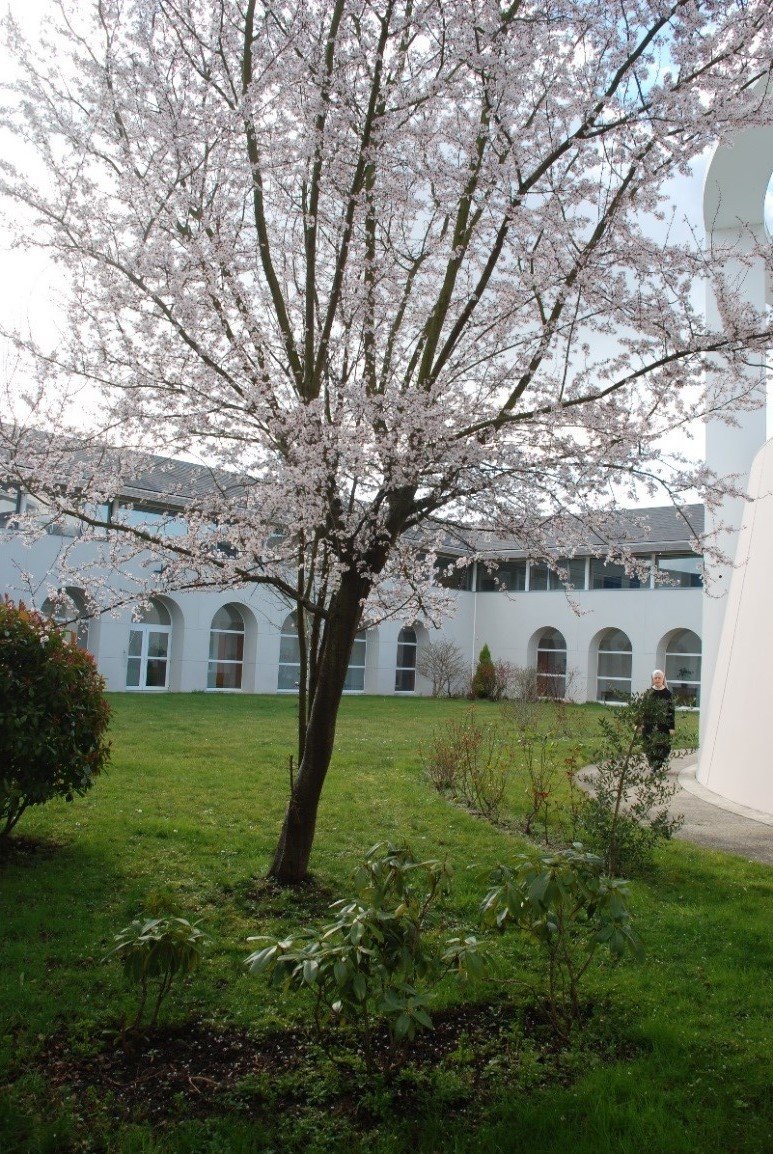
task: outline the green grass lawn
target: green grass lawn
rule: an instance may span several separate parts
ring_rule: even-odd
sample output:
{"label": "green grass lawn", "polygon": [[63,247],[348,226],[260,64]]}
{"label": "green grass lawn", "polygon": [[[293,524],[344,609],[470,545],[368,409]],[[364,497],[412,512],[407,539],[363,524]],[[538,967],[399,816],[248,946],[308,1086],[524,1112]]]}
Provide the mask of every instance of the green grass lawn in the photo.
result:
{"label": "green grass lawn", "polygon": [[[239,1152],[258,1151],[498,1151],[648,1154],[763,1152],[773,1148],[771,1097],[771,871],[768,867],[674,841],[657,851],[655,869],[632,883],[632,912],[646,951],[645,962],[595,966],[588,981],[589,1024],[568,1049],[553,1054],[524,1025],[540,1000],[535,949],[514,936],[486,939],[499,973],[508,978],[506,1007],[487,985],[465,994],[483,1021],[500,1012],[510,1025],[482,1062],[462,1037],[452,1052],[413,1067],[408,1053],[399,1079],[366,1080],[355,1060],[346,1076],[308,1036],[308,1004],[244,973],[248,935],[288,933],[324,918],[327,902],[350,893],[350,875],[359,858],[376,841],[408,842],[420,856],[446,858],[454,870],[454,887],[443,914],[443,930],[477,930],[476,913],[491,867],[525,848],[517,829],[527,803],[526,780],[518,776],[507,792],[505,824],[498,829],[438,795],[423,775],[420,752],[466,703],[403,699],[345,698],[334,757],[323,797],[312,864],[316,886],[296,893],[262,886],[288,795],[288,758],[293,749],[294,701],[282,697],[116,695],[113,702],[112,765],[86,798],[29,811],[18,828],[18,847],[0,868],[0,1151]],[[135,1003],[116,964],[102,962],[114,934],[158,896],[201,923],[212,939],[202,969],[170,995],[163,1023],[183,1033],[194,1022],[226,1038],[272,1039],[293,1058],[235,1085],[209,1109],[197,1087],[170,1099],[162,1117],[149,1116],[139,1097],[126,1106],[119,1086],[99,1074],[101,1057],[116,1049],[115,1028]],[[564,740],[591,742],[601,709],[587,705],[567,711]],[[94,1070],[93,1083],[70,1090],[61,1071],[71,1061]],[[677,742],[694,744],[695,717],[681,714]],[[461,995],[449,986],[438,990],[439,1014]],[[505,707],[483,705],[479,716],[506,718]],[[153,1080],[153,1038],[141,1059]]]}

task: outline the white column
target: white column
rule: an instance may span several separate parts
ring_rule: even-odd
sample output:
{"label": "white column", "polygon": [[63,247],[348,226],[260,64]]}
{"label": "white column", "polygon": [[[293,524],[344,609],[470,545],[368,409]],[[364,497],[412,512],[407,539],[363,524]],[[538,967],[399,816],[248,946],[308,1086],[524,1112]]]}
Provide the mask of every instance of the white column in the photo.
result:
{"label": "white column", "polygon": [[[704,218],[708,243],[722,264],[723,280],[735,299],[761,309],[769,298],[766,264],[754,251],[757,242],[765,240],[764,211],[765,196],[773,167],[773,127],[751,129],[739,136],[731,147],[725,144],[717,150],[708,171],[704,191]],[[753,458],[766,441],[766,386],[764,356],[750,357],[746,371],[750,397],[756,395],[757,407],[736,411],[732,427],[719,419],[709,419],[706,429],[706,462],[721,477],[737,476],[737,487],[745,491]],[[707,563],[702,632],[703,651],[702,703],[708,705],[725,613],[732,566]],[[718,546],[731,558],[735,558],[738,532],[743,519],[745,502],[740,498],[727,498],[714,513],[707,511],[707,531],[714,532],[721,524],[728,527],[717,535]],[[723,319],[713,292],[709,291],[706,308],[708,322],[721,330]],[[701,742],[705,738],[705,707],[701,715]]]}

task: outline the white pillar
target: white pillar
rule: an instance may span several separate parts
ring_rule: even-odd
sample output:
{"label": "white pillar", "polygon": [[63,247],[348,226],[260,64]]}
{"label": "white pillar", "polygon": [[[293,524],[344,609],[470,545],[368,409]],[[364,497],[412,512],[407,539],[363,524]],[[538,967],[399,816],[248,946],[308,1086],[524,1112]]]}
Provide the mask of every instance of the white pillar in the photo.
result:
{"label": "white pillar", "polygon": [[[765,239],[764,210],[765,196],[773,167],[773,126],[749,129],[732,144],[719,147],[708,169],[704,192],[704,218],[708,243],[722,265],[723,279],[735,299],[762,309],[769,298],[766,263],[753,251],[757,242]],[[756,394],[758,407],[734,412],[735,426],[710,418],[706,428],[706,463],[721,477],[738,476],[738,487],[745,491],[752,461],[766,439],[766,388],[764,356],[750,357],[747,371],[750,395]],[[732,566],[707,563],[703,610],[702,703],[708,705],[722,630]],[[743,518],[745,502],[740,498],[727,498],[714,513],[707,511],[706,531],[713,532],[722,524],[729,527],[717,535],[718,546],[731,558],[735,557],[738,533]],[[720,329],[723,316],[711,290],[706,304],[708,322]],[[705,741],[706,708],[701,713],[701,742]]]}

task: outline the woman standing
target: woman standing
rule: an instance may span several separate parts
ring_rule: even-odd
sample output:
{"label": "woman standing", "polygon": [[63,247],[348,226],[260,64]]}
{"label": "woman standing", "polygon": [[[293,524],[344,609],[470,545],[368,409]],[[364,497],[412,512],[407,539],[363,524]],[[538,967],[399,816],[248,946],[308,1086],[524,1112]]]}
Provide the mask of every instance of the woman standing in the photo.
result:
{"label": "woman standing", "polygon": [[675,709],[672,692],[667,685],[664,671],[657,669],[652,672],[651,686],[645,695],[642,728],[642,745],[652,770],[659,770],[669,757],[671,750],[671,740],[675,730]]}

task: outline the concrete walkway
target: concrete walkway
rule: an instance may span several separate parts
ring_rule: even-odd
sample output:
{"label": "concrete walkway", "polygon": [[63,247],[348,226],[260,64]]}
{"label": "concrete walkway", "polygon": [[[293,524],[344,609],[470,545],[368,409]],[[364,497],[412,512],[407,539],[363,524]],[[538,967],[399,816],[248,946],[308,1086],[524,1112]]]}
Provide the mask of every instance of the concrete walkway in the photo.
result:
{"label": "concrete walkway", "polygon": [[748,859],[773,865],[773,816],[734,803],[708,790],[696,780],[697,754],[693,753],[683,756],[677,753],[671,760],[671,774],[677,778],[679,789],[672,802],[673,811],[684,815],[684,825],[674,836],[702,846],[739,855]]}

